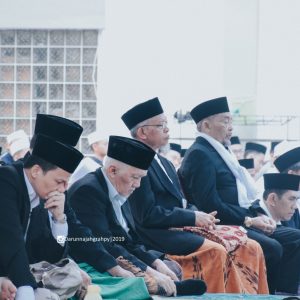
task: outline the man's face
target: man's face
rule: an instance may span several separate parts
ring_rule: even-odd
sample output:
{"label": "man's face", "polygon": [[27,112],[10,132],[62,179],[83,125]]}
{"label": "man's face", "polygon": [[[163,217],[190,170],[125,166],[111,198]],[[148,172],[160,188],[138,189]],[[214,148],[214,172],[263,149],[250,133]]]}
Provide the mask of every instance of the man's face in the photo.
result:
{"label": "man's face", "polygon": [[169,136],[169,129],[167,126],[167,119],[165,115],[164,114],[160,114],[147,120],[146,124],[140,127],[142,131],[144,138],[141,140],[153,149],[156,150],[159,148],[168,144]]}
{"label": "man's face", "polygon": [[274,201],[272,203],[273,207],[273,211],[276,215],[277,219],[282,221],[286,221],[290,220],[293,215],[294,214],[297,207],[297,200],[298,200],[300,196],[300,191],[295,191],[289,190],[283,194],[280,199],[276,194]]}
{"label": "man's face", "polygon": [[93,145],[93,149],[95,154],[100,157],[102,158],[103,157],[107,155],[108,143],[108,141],[106,140],[103,140],[99,141]]}
{"label": "man's face", "polygon": [[232,129],[233,131],[232,123],[232,119],[231,115],[228,111],[227,113],[222,113],[215,115],[208,119],[208,124],[209,126],[206,133],[208,134],[224,145],[228,146],[229,144],[230,146],[230,139],[232,135]]}
{"label": "man's face", "polygon": [[235,155],[238,160],[243,159],[244,155],[244,153],[243,146],[240,144],[234,144],[230,146],[230,148]]}
{"label": "man's face", "polygon": [[253,158],[254,162],[253,176],[254,176],[260,171],[264,164],[265,155],[262,153],[256,152],[256,151],[254,152],[250,152],[244,157],[247,159]]}
{"label": "man's face", "polygon": [[43,171],[37,164],[30,169],[31,175],[31,183],[35,191],[39,196],[40,198],[45,199],[50,192],[57,191],[61,193],[65,192],[67,188],[68,181],[71,174],[60,168],[58,168],[48,171],[45,174]]}
{"label": "man's face", "polygon": [[134,190],[140,186],[141,178],[147,175],[147,171],[140,169],[128,165],[124,167],[121,166],[117,167],[113,167],[116,169],[110,171],[114,186],[120,195],[127,198],[132,194]]}

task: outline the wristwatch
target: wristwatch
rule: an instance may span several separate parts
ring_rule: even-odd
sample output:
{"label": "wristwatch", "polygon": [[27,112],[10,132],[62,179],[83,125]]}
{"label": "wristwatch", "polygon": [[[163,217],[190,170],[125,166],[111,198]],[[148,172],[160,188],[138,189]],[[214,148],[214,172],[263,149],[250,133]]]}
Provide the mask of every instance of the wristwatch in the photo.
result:
{"label": "wristwatch", "polygon": [[244,222],[245,227],[249,228],[250,227],[252,226],[252,218],[247,216],[246,215]]}
{"label": "wristwatch", "polygon": [[67,218],[65,214],[64,215],[63,219],[59,220],[56,220],[52,215],[52,219],[53,223],[63,224],[67,222]]}

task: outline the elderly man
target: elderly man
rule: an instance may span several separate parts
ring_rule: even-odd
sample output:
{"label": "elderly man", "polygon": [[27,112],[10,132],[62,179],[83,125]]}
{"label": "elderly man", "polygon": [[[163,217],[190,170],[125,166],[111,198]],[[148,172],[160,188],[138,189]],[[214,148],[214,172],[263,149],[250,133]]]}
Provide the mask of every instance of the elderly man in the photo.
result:
{"label": "elderly man", "polygon": [[[253,180],[244,168],[240,167],[234,155],[228,149],[233,128],[231,116],[226,97],[224,97],[202,102],[190,112],[197,126],[199,135],[193,144],[188,150],[179,172],[182,182],[184,191],[188,199],[201,210],[208,212],[217,210],[222,224],[244,225],[247,229],[249,237],[259,242],[263,249],[265,255],[267,267],[269,288],[273,294],[277,288],[288,293],[289,286],[282,286],[278,279],[280,273],[289,277],[292,269],[298,268],[300,275],[300,270],[289,257],[288,253],[300,251],[300,244],[287,245],[287,238],[291,232],[288,228],[281,227],[276,229],[276,223],[270,218],[266,216],[260,216],[254,217],[249,209],[251,202],[255,200],[257,193]],[[292,232],[294,239],[298,240],[298,233]]]}
{"label": "elderly man", "polygon": [[176,276],[162,261],[152,254],[145,250],[144,246],[135,243],[131,236],[132,232],[133,221],[129,207],[126,199],[135,189],[139,187],[141,178],[147,174],[147,170],[155,154],[153,150],[142,143],[125,137],[111,136],[109,140],[108,151],[107,157],[104,161],[104,167],[99,169],[94,172],[87,175],[72,185],[68,192],[68,196],[72,205],[80,220],[87,226],[92,229],[93,234],[97,237],[104,237],[104,245],[116,258],[122,266],[130,271],[135,275],[144,277],[149,291],[154,294],[178,295],[183,294],[201,294],[205,292],[205,285],[202,281],[198,280],[179,282],[174,283],[171,279],[178,280]]}
{"label": "elderly man", "polygon": [[[256,242],[248,240],[246,247],[242,246],[236,251],[240,253],[229,257],[225,248],[219,244],[203,237],[184,230],[169,230],[173,227],[182,228],[186,226],[196,226],[214,229],[215,225],[219,220],[215,218],[216,211],[206,213],[194,210],[195,207],[188,204],[182,193],[175,169],[171,163],[157,153],[148,171],[147,176],[142,179],[140,188],[134,191],[129,199],[136,225],[137,232],[146,245],[157,250],[170,254],[172,258],[181,263],[184,278],[203,278],[207,284],[209,292],[230,292],[267,293],[264,269],[264,261],[261,248]],[[135,139],[143,142],[156,151],[168,143],[169,131],[166,118],[158,98],[154,98],[135,106],[122,115],[122,119]],[[242,255],[248,246],[259,255],[255,257],[247,256],[247,262],[252,278],[244,278],[245,272],[240,272],[239,267],[245,264],[246,258]],[[257,281],[253,283],[254,277],[257,277]],[[214,257],[214,263],[211,262],[211,257]],[[259,264],[261,270],[257,269]]]}
{"label": "elderly man", "polygon": [[79,151],[68,145],[61,143],[43,135],[38,135],[32,153],[27,155],[25,161],[9,166],[0,167],[0,187],[1,191],[0,204],[1,208],[0,213],[0,273],[8,276],[18,289],[16,299],[23,299],[30,300],[35,299],[34,290],[38,286],[30,271],[29,264],[44,261],[51,263],[58,262],[65,254],[67,249],[65,242],[59,243],[56,238],[61,235],[67,235],[68,226],[64,212],[64,205],[65,199],[64,192],[67,186],[67,182],[70,175],[78,165],[83,156]]}

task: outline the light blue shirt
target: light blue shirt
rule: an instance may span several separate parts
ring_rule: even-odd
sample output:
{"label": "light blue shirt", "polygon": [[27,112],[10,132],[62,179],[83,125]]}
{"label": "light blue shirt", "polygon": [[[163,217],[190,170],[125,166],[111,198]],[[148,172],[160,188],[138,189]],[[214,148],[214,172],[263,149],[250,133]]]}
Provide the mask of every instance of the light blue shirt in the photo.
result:
{"label": "light blue shirt", "polygon": [[109,198],[111,202],[118,220],[120,224],[127,233],[129,232],[129,229],[126,221],[124,217],[123,218],[122,208],[121,210],[122,205],[126,202],[127,198],[121,196],[110,181],[106,174],[104,169],[101,169],[107,185],[109,193]]}

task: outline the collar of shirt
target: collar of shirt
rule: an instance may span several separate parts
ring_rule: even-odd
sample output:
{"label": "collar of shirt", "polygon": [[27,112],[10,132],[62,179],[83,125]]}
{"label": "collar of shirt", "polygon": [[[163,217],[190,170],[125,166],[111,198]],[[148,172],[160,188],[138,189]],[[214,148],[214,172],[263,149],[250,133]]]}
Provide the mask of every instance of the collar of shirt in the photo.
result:
{"label": "collar of shirt", "polygon": [[109,198],[112,199],[113,199],[119,202],[121,207],[126,201],[128,199],[124,197],[119,194],[116,189],[110,181],[106,174],[104,169],[101,169],[102,172],[104,177],[107,184],[108,189],[109,193]]}
{"label": "collar of shirt", "polygon": [[39,196],[38,196],[30,182],[24,169],[23,168],[23,172],[26,185],[30,202],[31,210],[40,204],[40,200]]}
{"label": "collar of shirt", "polygon": [[[271,219],[275,221],[272,216],[269,210],[264,201],[264,200],[261,199],[259,202],[260,205],[262,209],[266,212],[267,216],[271,218]],[[281,225],[281,222],[279,221],[275,224],[280,225]]]}
{"label": "collar of shirt", "polygon": [[156,153],[154,157],[157,162],[164,172],[169,180],[170,180],[171,183],[173,183],[173,182],[167,173],[167,172],[162,163],[157,154]]}

